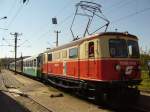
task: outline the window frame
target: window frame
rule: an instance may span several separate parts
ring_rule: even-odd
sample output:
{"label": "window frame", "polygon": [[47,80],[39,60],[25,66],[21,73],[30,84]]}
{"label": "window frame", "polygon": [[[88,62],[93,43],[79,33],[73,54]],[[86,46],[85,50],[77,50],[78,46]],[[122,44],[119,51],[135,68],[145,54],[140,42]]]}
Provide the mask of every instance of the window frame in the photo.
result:
{"label": "window frame", "polygon": [[[72,47],[74,48],[70,48],[69,51],[69,59],[73,59],[78,58],[78,47]],[[76,49],[75,53],[74,54],[75,55],[71,55],[72,52],[73,54],[72,49],[73,50]]]}
{"label": "window frame", "polygon": [[[95,42],[94,41],[90,41],[89,43],[88,41],[88,58],[94,58],[95,56]],[[90,50],[92,48],[90,47],[93,47],[92,52],[92,54]],[[89,45],[92,43],[94,45]]]}
{"label": "window frame", "polygon": [[68,55],[67,50],[62,50],[62,58],[65,59],[67,58],[67,53]]}
{"label": "window frame", "polygon": [[52,53],[49,53],[47,57],[47,59],[48,61],[52,61],[53,57]]}
{"label": "window frame", "polygon": [[[139,46],[137,41],[133,40],[127,40],[127,43],[128,55],[129,58],[139,58],[140,56]],[[138,52],[137,56],[132,56],[134,55],[130,56],[129,49],[129,42],[133,42],[137,44],[136,48],[137,46],[138,48],[137,47]],[[132,49],[132,55],[133,53],[133,47]],[[131,45],[131,44],[130,43],[130,45]]]}
{"label": "window frame", "polygon": [[[127,44],[127,40],[122,38],[112,38],[110,39],[109,39],[108,43],[109,53],[110,57],[115,58],[128,58],[128,51]],[[126,57],[125,55],[123,56],[115,56],[117,55],[114,56],[112,55],[111,50],[110,41],[112,40],[116,40],[115,41],[117,40],[121,40],[125,42],[125,46],[126,50],[125,48],[126,53]]]}

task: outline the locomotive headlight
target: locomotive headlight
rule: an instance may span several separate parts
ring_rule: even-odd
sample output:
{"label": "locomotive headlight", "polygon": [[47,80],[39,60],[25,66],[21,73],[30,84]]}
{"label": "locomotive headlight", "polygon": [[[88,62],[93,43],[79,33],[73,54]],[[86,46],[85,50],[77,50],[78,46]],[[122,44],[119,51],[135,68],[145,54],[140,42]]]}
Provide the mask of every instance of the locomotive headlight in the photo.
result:
{"label": "locomotive headlight", "polygon": [[118,63],[115,67],[116,70],[119,71],[121,70],[121,67]]}

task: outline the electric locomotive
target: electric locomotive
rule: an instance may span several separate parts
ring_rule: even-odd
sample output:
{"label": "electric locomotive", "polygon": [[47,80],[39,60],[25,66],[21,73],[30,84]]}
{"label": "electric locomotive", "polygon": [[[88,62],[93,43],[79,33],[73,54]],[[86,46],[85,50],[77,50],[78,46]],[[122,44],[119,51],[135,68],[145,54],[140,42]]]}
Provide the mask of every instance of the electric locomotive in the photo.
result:
{"label": "electric locomotive", "polygon": [[69,89],[73,89],[79,92],[87,95],[89,99],[95,99],[97,95],[98,97],[104,100],[108,99],[110,100],[114,100],[118,99],[120,101],[124,99],[125,100],[128,98],[135,100],[139,94],[139,90],[137,88],[141,81],[140,74],[141,76],[140,70],[141,66],[140,65],[139,53],[138,38],[135,36],[127,33],[111,32],[106,32],[102,33],[93,35],[71,42],[68,44],[61,46],[48,50],[40,55],[39,60],[40,60],[39,65],[39,70],[41,70],[41,75],[44,80],[47,80],[56,85]]}

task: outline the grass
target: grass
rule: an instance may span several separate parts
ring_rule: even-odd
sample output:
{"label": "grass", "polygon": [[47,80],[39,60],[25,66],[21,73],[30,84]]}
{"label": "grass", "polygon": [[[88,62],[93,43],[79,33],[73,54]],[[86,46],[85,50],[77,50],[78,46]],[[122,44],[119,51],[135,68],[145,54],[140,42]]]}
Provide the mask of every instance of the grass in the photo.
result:
{"label": "grass", "polygon": [[141,74],[142,80],[141,85],[139,87],[140,90],[149,91],[150,91],[150,79],[149,72],[147,71],[142,71],[142,76]]}

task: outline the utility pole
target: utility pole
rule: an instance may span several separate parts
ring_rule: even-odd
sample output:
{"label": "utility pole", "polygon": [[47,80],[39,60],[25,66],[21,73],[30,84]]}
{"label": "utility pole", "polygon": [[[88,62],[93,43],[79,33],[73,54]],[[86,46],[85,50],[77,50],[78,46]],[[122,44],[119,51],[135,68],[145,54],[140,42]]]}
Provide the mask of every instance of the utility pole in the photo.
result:
{"label": "utility pole", "polygon": [[57,31],[59,30],[53,32],[57,33],[56,34],[56,47],[58,47],[58,36],[60,32],[61,34],[61,31]]}
{"label": "utility pole", "polygon": [[15,40],[15,44],[14,48],[15,52],[15,76],[16,74],[16,67],[17,55],[17,44],[18,36],[23,34],[20,34],[16,32],[15,33],[11,33],[9,34],[14,35],[15,39],[13,40]]}

